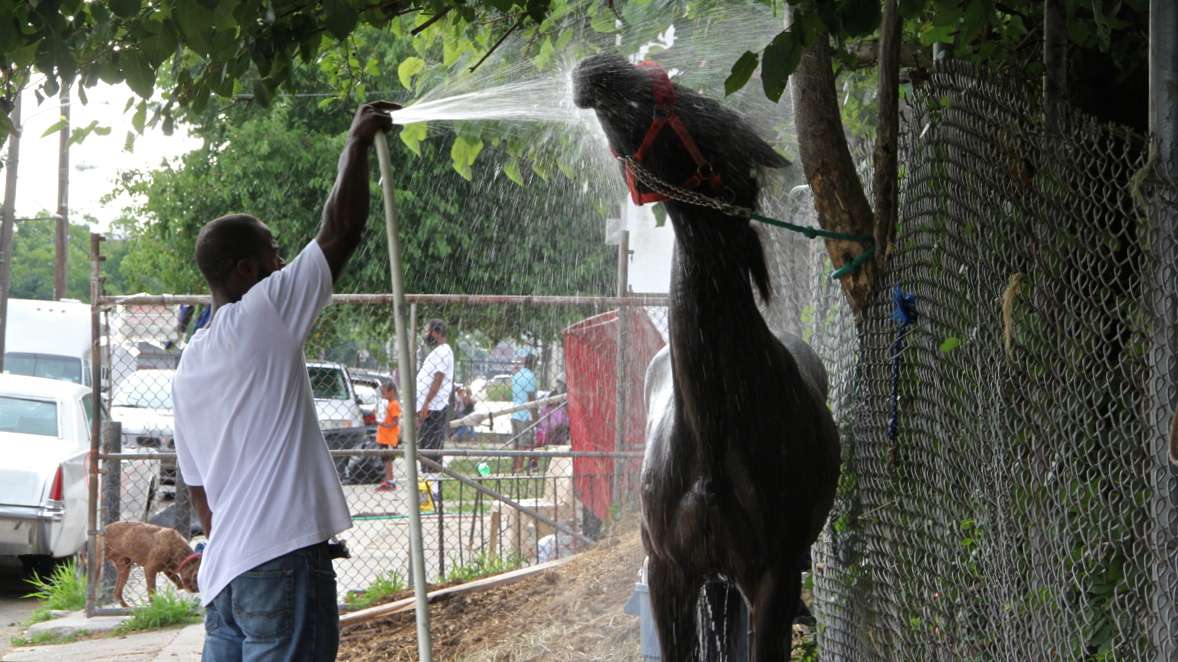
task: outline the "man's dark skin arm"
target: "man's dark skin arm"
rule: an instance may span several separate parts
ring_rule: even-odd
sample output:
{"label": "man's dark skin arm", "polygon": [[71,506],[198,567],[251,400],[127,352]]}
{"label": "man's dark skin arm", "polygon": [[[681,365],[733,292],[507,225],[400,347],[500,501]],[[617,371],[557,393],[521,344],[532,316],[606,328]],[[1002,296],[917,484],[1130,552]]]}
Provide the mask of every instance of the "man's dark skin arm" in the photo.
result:
{"label": "man's dark skin arm", "polygon": [[211,537],[212,523],[212,514],[208,504],[206,494],[202,486],[189,486],[190,501],[195,509],[202,526],[206,538]]}
{"label": "man's dark skin arm", "polygon": [[347,143],[340,157],[337,178],[325,206],[320,227],[316,239],[326,258],[334,280],[338,281],[347,261],[361,242],[366,225],[369,209],[369,168],[368,153],[378,132],[390,130],[392,123],[388,113],[401,107],[393,102],[374,102],[360,107],[357,111],[350,129]]}

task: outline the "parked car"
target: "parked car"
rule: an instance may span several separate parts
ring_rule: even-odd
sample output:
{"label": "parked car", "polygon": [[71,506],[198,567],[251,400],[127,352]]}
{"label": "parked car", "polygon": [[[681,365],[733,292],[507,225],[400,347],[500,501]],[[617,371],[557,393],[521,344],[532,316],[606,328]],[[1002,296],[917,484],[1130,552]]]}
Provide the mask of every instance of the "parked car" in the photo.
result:
{"label": "parked car", "polygon": [[[122,448],[124,452],[174,452],[174,418],[172,396],[172,384],[176,371],[171,369],[143,369],[135,372],[120,381],[112,396],[110,413],[111,419],[120,423],[122,430]],[[174,495],[176,468],[175,460],[158,461],[158,475],[159,497],[170,498]]]}
{"label": "parked car", "polygon": [[[366,436],[364,417],[350,377],[344,366],[337,363],[314,362],[307,365],[318,420],[329,450],[345,450],[362,448]],[[348,461],[347,457],[334,457],[335,464],[341,478],[345,478]]]}
{"label": "parked car", "polygon": [[381,378],[349,370],[348,374],[351,379],[365,425],[368,429],[369,436],[375,435],[376,418],[382,397],[380,388]]}
{"label": "parked car", "polygon": [[91,389],[64,381],[5,374],[0,376],[0,544],[0,556],[18,557],[27,572],[50,573],[56,560],[75,555],[83,549],[87,535],[87,485],[86,462],[89,451],[89,420],[92,402]]}

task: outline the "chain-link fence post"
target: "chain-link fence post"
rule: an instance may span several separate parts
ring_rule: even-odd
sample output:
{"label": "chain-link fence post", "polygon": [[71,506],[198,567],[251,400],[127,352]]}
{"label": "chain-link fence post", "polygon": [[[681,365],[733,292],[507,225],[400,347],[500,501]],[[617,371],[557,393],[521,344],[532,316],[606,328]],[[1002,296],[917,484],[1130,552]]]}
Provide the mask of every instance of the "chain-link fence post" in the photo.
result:
{"label": "chain-link fence post", "polygon": [[[625,448],[626,366],[627,319],[628,308],[624,305],[619,305],[617,319],[618,327],[617,332],[615,366],[615,452],[621,453]],[[629,231],[624,229],[620,233],[618,248],[617,277],[617,297],[626,297],[628,288],[629,250]],[[615,458],[613,465],[611,487],[611,504],[620,507],[622,500],[621,464]]]}
{"label": "chain-link fence post", "polygon": [[[1175,505],[1178,500],[1178,482],[1172,462],[1177,456],[1170,420],[1175,406],[1175,387],[1178,383],[1178,331],[1175,317],[1178,312],[1178,228],[1178,210],[1173,199],[1167,199],[1166,186],[1159,186],[1151,205],[1154,258],[1154,330],[1151,351],[1151,422],[1150,433],[1154,462],[1153,478],[1154,504],[1155,626],[1151,630],[1156,659],[1178,659],[1178,619],[1175,612],[1178,589],[1178,515]],[[1154,139],[1154,169],[1169,177],[1178,171],[1178,6],[1171,2],[1155,2],[1150,4],[1150,129]]]}
{"label": "chain-link fence post", "polygon": [[[120,500],[122,462],[116,458],[104,458],[102,462],[101,519],[103,527],[120,520],[121,505]],[[107,435],[103,443],[104,455],[121,454],[122,446],[122,434],[121,423],[117,421],[109,421],[106,427]],[[101,580],[97,602],[108,603],[112,597],[115,580],[113,565],[105,562],[100,570]]]}

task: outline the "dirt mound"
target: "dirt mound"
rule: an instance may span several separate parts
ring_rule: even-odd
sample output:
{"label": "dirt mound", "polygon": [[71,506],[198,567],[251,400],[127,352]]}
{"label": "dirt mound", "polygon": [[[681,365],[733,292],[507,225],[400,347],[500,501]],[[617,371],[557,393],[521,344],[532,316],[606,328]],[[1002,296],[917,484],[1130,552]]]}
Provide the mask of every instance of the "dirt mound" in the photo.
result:
{"label": "dirt mound", "polygon": [[[636,527],[610,538],[558,568],[538,574],[509,585],[443,599],[430,605],[434,658],[438,660],[472,660],[482,662],[506,660],[633,660],[639,657],[639,618],[622,613],[623,607],[633,589],[638,569],[644,556]],[[416,634],[413,611],[347,628],[341,634],[339,661],[378,660],[412,661],[417,659]]]}

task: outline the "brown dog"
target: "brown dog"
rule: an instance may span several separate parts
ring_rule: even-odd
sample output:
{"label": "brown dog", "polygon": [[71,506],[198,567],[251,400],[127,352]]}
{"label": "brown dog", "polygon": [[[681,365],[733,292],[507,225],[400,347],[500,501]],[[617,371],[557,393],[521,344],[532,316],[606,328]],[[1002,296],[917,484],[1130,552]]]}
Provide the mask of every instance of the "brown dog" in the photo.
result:
{"label": "brown dog", "polygon": [[123,590],[133,565],[141,565],[144,569],[149,596],[154,594],[157,573],[163,573],[179,588],[192,592],[198,592],[197,577],[200,561],[181,534],[174,529],[162,527],[142,522],[116,522],[104,527],[104,559],[115,565],[118,572],[114,593],[122,607],[128,606],[123,597]]}

